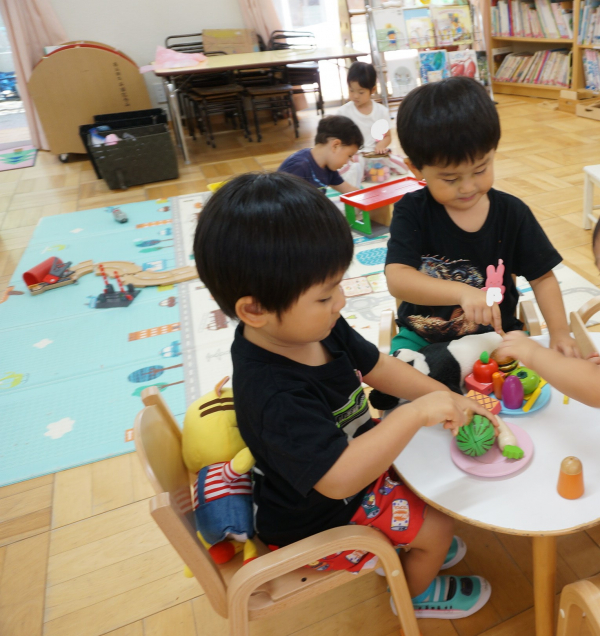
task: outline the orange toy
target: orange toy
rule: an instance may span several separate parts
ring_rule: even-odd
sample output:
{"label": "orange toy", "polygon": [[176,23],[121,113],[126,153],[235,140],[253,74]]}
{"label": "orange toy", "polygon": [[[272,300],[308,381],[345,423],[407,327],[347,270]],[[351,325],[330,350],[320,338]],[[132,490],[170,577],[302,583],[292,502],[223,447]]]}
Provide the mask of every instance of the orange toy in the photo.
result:
{"label": "orange toy", "polygon": [[474,390],[468,390],[467,397],[472,399],[480,404],[489,411],[493,414],[498,414],[501,409],[501,404],[499,401],[488,395],[486,395]]}
{"label": "orange toy", "polygon": [[582,496],[584,492],[583,474],[581,461],[577,458],[572,456],[567,456],[561,463],[557,488],[558,494],[564,498],[569,499],[576,499]]}

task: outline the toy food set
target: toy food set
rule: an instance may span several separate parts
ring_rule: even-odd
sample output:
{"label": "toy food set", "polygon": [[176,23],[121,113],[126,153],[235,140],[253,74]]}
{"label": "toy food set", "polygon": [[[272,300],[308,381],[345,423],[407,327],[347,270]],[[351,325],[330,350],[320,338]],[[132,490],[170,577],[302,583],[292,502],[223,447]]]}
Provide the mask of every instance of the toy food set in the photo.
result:
{"label": "toy food set", "polygon": [[499,433],[496,438],[493,425],[487,418],[476,414],[467,425],[463,426],[451,446],[451,457],[455,464],[464,471],[475,476],[488,477],[503,477],[519,471],[529,463],[533,455],[533,443],[528,434],[521,428],[513,424],[507,424],[497,416],[497,420],[499,424]]}
{"label": "toy food set", "polygon": [[518,361],[510,359],[498,359],[484,351],[473,366],[473,370],[465,379],[465,387],[469,390],[468,397],[475,397],[474,394],[490,396],[490,400],[498,400],[499,406],[492,402],[484,403],[483,398],[478,397],[474,398],[495,414],[499,412],[512,415],[521,415],[538,410],[547,404],[550,398],[551,391],[546,382],[533,370],[519,365]]}

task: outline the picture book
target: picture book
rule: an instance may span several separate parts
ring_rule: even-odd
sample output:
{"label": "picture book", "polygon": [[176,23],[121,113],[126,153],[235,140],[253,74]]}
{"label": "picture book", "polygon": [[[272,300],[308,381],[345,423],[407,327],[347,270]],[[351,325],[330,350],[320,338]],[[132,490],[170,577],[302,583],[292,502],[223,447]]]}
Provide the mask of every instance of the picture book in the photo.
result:
{"label": "picture book", "polygon": [[465,76],[477,79],[480,79],[479,76],[476,52],[470,49],[465,50],[450,51],[448,54],[451,76]]}
{"label": "picture book", "polygon": [[405,97],[411,90],[417,86],[417,80],[419,76],[418,69],[418,53],[415,51],[408,51],[403,54],[399,53],[397,54],[391,53],[386,56],[387,76],[390,83],[393,97]]}
{"label": "picture book", "polygon": [[458,5],[453,5],[449,6],[431,6],[431,16],[433,20],[435,36],[438,46],[466,44],[473,42],[473,30],[471,16],[470,6]]}
{"label": "picture book", "polygon": [[408,48],[408,40],[406,32],[404,16],[401,8],[392,8],[377,9],[372,12],[377,38],[377,49],[382,52]]}
{"label": "picture book", "polygon": [[441,50],[425,51],[419,52],[420,70],[421,79],[423,83],[428,83],[442,80],[450,76],[448,68],[448,58],[446,49],[439,49]]}
{"label": "picture book", "polygon": [[488,60],[486,51],[476,51],[476,54],[478,70],[479,79],[482,84],[487,87],[490,83],[489,72]]}
{"label": "picture book", "polygon": [[436,46],[433,24],[427,7],[418,8],[405,9],[404,14],[406,29],[410,48],[428,48]]}

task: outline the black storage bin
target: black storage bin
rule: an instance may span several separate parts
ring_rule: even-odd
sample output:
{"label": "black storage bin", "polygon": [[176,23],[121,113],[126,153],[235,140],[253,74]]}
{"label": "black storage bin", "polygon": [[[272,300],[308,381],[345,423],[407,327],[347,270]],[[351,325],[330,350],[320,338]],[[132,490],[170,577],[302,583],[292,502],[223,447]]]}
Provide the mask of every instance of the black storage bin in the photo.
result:
{"label": "black storage bin", "polygon": [[[113,132],[122,139],[114,145],[105,145],[94,146],[88,143],[89,151],[96,164],[101,176],[111,189],[124,189],[130,186],[176,178],[179,177],[177,159],[169,130],[165,124],[154,125],[120,129],[103,133],[105,136]],[[123,139],[125,132],[134,137]]]}
{"label": "black storage bin", "polygon": [[127,111],[98,115],[94,115],[94,123],[80,126],[79,133],[84,146],[93,166],[98,179],[102,178],[94,157],[90,152],[89,133],[90,129],[103,125],[110,126],[112,132],[113,131],[124,128],[130,128],[136,126],[147,126],[155,124],[168,123],[168,119],[165,111],[160,108],[132,111]]}

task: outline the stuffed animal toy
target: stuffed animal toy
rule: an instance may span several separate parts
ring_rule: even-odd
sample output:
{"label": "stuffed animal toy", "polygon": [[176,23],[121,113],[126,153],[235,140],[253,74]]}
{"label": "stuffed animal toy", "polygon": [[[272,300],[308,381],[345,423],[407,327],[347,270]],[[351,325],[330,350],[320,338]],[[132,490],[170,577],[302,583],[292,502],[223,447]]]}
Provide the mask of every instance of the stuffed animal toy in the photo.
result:
{"label": "stuffed animal toy", "polygon": [[[413,366],[418,370],[442,383],[456,393],[461,393],[465,377],[472,372],[474,363],[478,360],[483,351],[493,351],[502,342],[502,337],[493,331],[488,333],[469,335],[449,342],[433,343],[418,351],[403,349],[396,351],[393,355]],[[369,398],[373,407],[382,410],[388,410],[398,405],[398,399],[373,390]]]}
{"label": "stuffed animal toy", "polygon": [[222,389],[229,378],[225,378],[216,386],[214,391],[202,397],[190,406],[185,414],[182,438],[183,459],[188,469],[198,474],[194,495],[196,525],[198,537],[216,563],[221,564],[230,560],[235,554],[243,549],[245,563],[257,557],[256,547],[252,540],[254,533],[252,502],[252,486],[249,472],[255,463],[254,458],[242,439],[237,426],[231,389]]}

